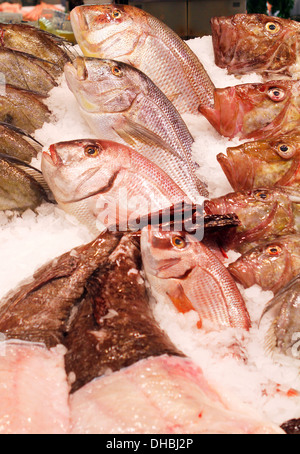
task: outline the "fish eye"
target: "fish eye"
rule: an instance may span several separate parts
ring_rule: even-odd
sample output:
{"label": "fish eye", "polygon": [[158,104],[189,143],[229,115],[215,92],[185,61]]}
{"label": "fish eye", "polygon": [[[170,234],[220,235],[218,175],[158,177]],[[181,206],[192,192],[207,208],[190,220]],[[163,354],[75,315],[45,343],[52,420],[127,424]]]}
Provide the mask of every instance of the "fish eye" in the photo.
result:
{"label": "fish eye", "polygon": [[278,102],[282,101],[285,97],[286,95],[284,90],[280,88],[274,87],[273,87],[269,89],[267,93],[269,97],[272,101]]}
{"label": "fish eye", "polygon": [[89,145],[84,148],[84,152],[87,157],[97,157],[99,154],[100,150],[98,146],[94,145]]}
{"label": "fish eye", "polygon": [[274,34],[278,33],[278,32],[280,29],[280,25],[278,23],[274,22],[269,22],[265,25],[265,29],[271,33]]}
{"label": "fish eye", "polygon": [[119,77],[123,75],[123,73],[120,67],[118,66],[113,66],[112,69],[113,76],[114,75]]}
{"label": "fish eye", "polygon": [[112,17],[115,19],[117,19],[121,17],[121,12],[118,10],[116,10],[112,12]]}
{"label": "fish eye", "polygon": [[281,253],[282,249],[280,246],[276,245],[272,245],[272,246],[267,247],[266,251],[268,255],[269,255],[273,257],[277,256]]}
{"label": "fish eye", "polygon": [[172,237],[171,240],[172,245],[177,249],[181,249],[185,248],[187,243],[183,237],[177,235],[177,236]]}
{"label": "fish eye", "polygon": [[278,144],[276,148],[277,152],[281,157],[285,158],[289,158],[293,156],[295,151],[293,147],[288,145],[289,144],[281,143],[279,144]]}
{"label": "fish eye", "polygon": [[258,191],[254,191],[254,196],[259,200],[267,200],[269,197],[269,195],[267,191],[257,190]]}

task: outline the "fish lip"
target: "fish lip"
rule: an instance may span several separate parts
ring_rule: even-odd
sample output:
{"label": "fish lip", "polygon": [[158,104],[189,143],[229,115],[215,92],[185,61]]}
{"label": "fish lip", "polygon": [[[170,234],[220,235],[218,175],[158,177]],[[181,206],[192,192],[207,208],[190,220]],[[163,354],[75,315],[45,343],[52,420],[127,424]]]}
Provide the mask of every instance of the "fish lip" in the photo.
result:
{"label": "fish lip", "polygon": [[55,145],[53,144],[51,145],[50,146],[48,152],[44,151],[43,154],[43,158],[50,164],[56,167],[60,167],[63,163],[60,157],[57,153],[55,149]]}
{"label": "fish lip", "polygon": [[256,283],[255,276],[254,272],[251,266],[249,266],[244,260],[243,262],[239,261],[238,266],[234,263],[229,264],[228,269],[228,270],[237,282],[246,288],[248,288],[252,286]]}

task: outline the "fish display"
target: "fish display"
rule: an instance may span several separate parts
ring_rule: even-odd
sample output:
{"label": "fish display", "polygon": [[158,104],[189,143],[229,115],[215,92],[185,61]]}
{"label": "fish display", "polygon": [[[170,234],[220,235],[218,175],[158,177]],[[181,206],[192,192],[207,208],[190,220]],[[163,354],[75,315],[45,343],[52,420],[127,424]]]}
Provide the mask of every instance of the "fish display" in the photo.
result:
{"label": "fish display", "polygon": [[286,134],[299,133],[299,90],[300,80],[272,80],[264,83],[248,83],[222,88],[216,88],[214,94],[214,107],[200,105],[199,110],[219,133],[224,136],[230,138],[237,137],[240,139],[262,139],[266,140]]}
{"label": "fish display", "polygon": [[83,5],[75,7],[70,14],[71,22],[75,37],[84,55],[90,57],[111,59],[124,62],[137,68],[147,75],[171,101],[181,114],[186,113],[198,114],[198,104],[212,106],[214,102],[213,92],[214,86],[202,64],[186,43],[172,30],[156,18],[143,10],[130,5],[120,5],[107,4],[103,5]]}
{"label": "fish display", "polygon": [[284,434],[283,430],[264,419],[248,408],[242,408],[233,400],[227,399],[209,384],[204,373],[187,358],[183,358],[164,355],[157,357],[151,357],[140,361],[122,370],[96,379],[70,396],[71,419],[71,433],[88,434],[198,434]]}
{"label": "fish display", "polygon": [[18,212],[22,212],[28,209],[34,209],[40,205],[43,201],[49,201],[48,195],[42,185],[31,175],[17,166],[0,157],[0,210],[17,210]]}
{"label": "fish display", "polygon": [[264,241],[272,240],[278,236],[299,233],[299,202],[293,201],[287,193],[279,189],[263,189],[265,188],[246,191],[233,192],[217,198],[213,198],[205,201],[204,210],[205,214],[212,214],[235,213],[240,221],[240,225],[229,231],[225,237],[224,234],[220,240],[222,245],[225,250],[232,249],[241,253],[245,252]]}
{"label": "fish display", "polygon": [[299,59],[300,27],[299,22],[290,19],[286,19],[260,14],[237,14],[232,16],[223,16],[211,18],[211,26],[215,63],[219,67],[227,69],[229,74],[246,74],[251,72],[255,72],[269,77],[274,75],[287,76],[299,76]]}
{"label": "fish display", "polygon": [[246,288],[250,287],[256,283],[264,290],[270,290],[276,293],[300,272],[300,235],[293,234],[279,237],[273,241],[268,242],[253,249],[244,254],[235,261],[229,264],[228,269],[235,279]]}
{"label": "fish display", "polygon": [[165,301],[172,302],[178,311],[184,313],[194,309],[199,315],[198,327],[206,329],[211,327],[236,327],[248,330],[251,324],[249,315],[242,297],[233,279],[225,267],[213,253],[203,244],[190,235],[178,232],[166,232],[149,227],[142,230],[141,238],[141,249],[145,275],[150,284],[151,291],[157,292]]}
{"label": "fish display", "polygon": [[11,85],[7,84],[0,93],[0,121],[10,124],[19,128],[30,134],[31,134],[37,129],[41,128],[45,122],[50,121],[50,111],[44,102],[45,96],[38,93],[27,90],[17,88]]}
{"label": "fish display", "polygon": [[168,99],[153,83],[147,76],[129,65],[115,61],[90,58],[79,57],[72,63],[65,65],[65,74],[68,85],[78,101],[81,112],[95,134],[99,139],[112,140],[130,146],[164,170],[183,190],[192,201],[197,201],[199,194],[206,196],[208,195],[205,185],[198,180],[195,173],[195,168],[192,158],[192,147],[193,139],[186,125],[177,111]]}
{"label": "fish display", "polygon": [[272,350],[276,349],[282,353],[295,359],[299,360],[300,356],[300,336],[299,313],[299,309],[300,299],[299,295],[300,289],[300,275],[299,275],[293,279],[275,295],[275,297],[268,303],[263,312],[262,317],[269,311],[274,311],[275,313],[274,319],[267,335],[266,342],[267,348],[272,351]]}
{"label": "fish display", "polygon": [[49,62],[52,69],[58,76],[63,70],[64,66],[71,58],[70,54],[63,45],[64,44],[64,40],[58,37],[33,26],[25,24],[10,24],[0,23],[0,47],[12,49],[27,53]]}
{"label": "fish display", "polygon": [[171,178],[158,167],[133,149],[116,142],[86,139],[59,143],[51,145],[48,152],[43,152],[42,163],[42,172],[58,204],[67,212],[73,215],[89,227],[91,231],[98,234],[105,226],[116,230],[116,224],[126,231],[128,223],[133,223],[140,216],[169,206],[186,198],[184,192],[175,184]]}
{"label": "fish display", "polygon": [[14,86],[43,94],[46,94],[54,87],[58,85],[54,78],[48,70],[49,62],[44,62],[43,60],[26,53],[6,48],[0,47],[0,61],[2,77],[4,77],[6,83]]}
{"label": "fish display", "polygon": [[227,147],[226,154],[220,153],[217,155],[217,159],[234,191],[248,190],[261,187],[268,188],[277,187],[282,187],[291,188],[293,191],[300,192],[300,136],[296,135],[288,135],[286,136],[281,136],[274,140],[263,140],[247,142],[235,147]]}
{"label": "fish display", "polygon": [[33,137],[29,135],[24,131],[9,124],[5,123],[0,123],[0,154],[7,155],[18,159],[25,162],[30,163],[34,157],[37,157],[37,153],[43,147]]}

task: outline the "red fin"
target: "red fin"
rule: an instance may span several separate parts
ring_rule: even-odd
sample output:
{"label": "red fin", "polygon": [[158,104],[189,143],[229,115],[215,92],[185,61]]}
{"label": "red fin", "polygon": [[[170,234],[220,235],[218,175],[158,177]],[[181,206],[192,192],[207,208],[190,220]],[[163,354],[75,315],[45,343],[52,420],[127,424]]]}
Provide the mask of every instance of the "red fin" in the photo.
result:
{"label": "red fin", "polygon": [[[186,295],[183,288],[181,284],[177,284],[177,285],[171,292],[167,292],[167,294],[176,308],[179,312],[184,313],[188,312],[191,310],[195,310],[191,302]],[[197,327],[200,329],[202,326],[202,322],[201,317],[197,323]]]}

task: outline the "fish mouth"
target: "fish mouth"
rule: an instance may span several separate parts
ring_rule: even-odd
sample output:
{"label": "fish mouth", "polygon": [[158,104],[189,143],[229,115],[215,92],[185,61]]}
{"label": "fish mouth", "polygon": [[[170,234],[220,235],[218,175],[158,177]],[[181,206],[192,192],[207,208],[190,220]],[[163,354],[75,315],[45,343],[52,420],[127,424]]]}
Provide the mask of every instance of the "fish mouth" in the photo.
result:
{"label": "fish mouth", "polygon": [[228,265],[228,270],[237,282],[241,284],[244,288],[248,288],[256,284],[255,274],[253,268],[243,261],[238,259],[237,261],[232,263]]}
{"label": "fish mouth", "polygon": [[64,70],[66,75],[67,81],[68,82],[70,81],[70,77],[72,80],[73,78],[79,81],[83,81],[87,79],[88,77],[88,73],[84,59],[84,58],[80,57],[76,57],[74,61],[71,63],[69,62],[65,64]]}
{"label": "fish mouth", "polygon": [[255,167],[251,159],[245,154],[241,151],[234,147],[227,147],[227,155],[220,153],[217,156],[217,160],[222,168],[222,169],[234,191],[248,190],[252,189],[254,185]]}
{"label": "fish mouth", "polygon": [[52,166],[59,167],[63,164],[61,159],[56,151],[55,146],[53,143],[52,145],[50,145],[48,152],[44,151],[42,155],[44,160],[48,161],[46,162],[48,163],[52,165]]}

